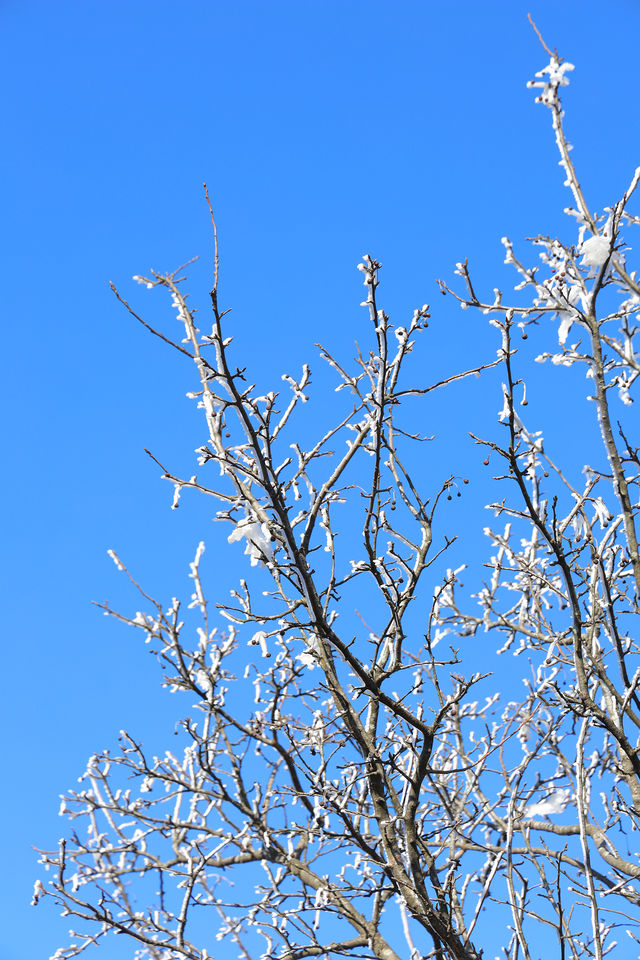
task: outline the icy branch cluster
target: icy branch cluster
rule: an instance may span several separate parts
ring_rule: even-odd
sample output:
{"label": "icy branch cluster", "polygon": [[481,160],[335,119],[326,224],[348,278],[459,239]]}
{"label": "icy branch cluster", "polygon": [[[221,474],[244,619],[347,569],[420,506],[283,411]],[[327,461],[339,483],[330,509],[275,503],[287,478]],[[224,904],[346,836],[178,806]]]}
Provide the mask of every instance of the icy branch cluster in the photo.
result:
{"label": "icy branch cluster", "polygon": [[[148,289],[166,291],[185,335],[181,341],[149,328],[194,364],[198,382],[190,396],[203,418],[197,473],[187,479],[160,465],[175,494],[200,493],[224,531],[223,549],[244,549],[246,573],[228,598],[209,604],[203,542],[190,566],[191,597],[162,604],[145,593],[115,552],[111,558],[137,591],[146,612],[104,611],[140,631],[159,661],[166,689],[187,699],[172,749],[157,757],[124,730],[117,750],[93,755],[77,786],[62,797],[60,813],[70,824],[58,850],[45,852],[33,899],[53,898],[74,923],[69,946],[56,951],[57,960],[73,958],[114,931],[132,938],[138,960],[209,960],[215,956],[295,960],[303,957],[474,960],[502,951],[505,960],[536,960],[542,937],[557,938],[562,958],[629,957],[627,940],[638,944],[640,788],[640,670],[638,666],[640,457],[627,417],[640,367],[636,352],[640,293],[635,272],[627,272],[624,230],[639,223],[627,210],[639,180],[637,171],[623,197],[598,215],[587,204],[571,161],[559,95],[573,67],[554,56],[532,83],[551,115],[560,160],[573,200],[568,239],[535,236],[536,264],[530,267],[505,237],[505,263],[517,273],[513,303],[497,288],[480,297],[466,261],[457,265],[462,293],[441,283],[442,292],[489,319],[498,356],[433,383],[410,385],[407,360],[426,335],[430,308],[423,304],[396,327],[379,302],[380,263],[367,254],[359,265],[371,345],[350,364],[321,348],[337,380],[335,397],[323,399],[324,428],[313,436],[302,413],[313,400],[310,368],[282,377],[283,392],[259,393],[236,364],[217,292],[217,248],[210,333],[198,330],[178,272],[134,278]],[[495,467],[484,568],[443,558],[455,545],[441,509],[468,480],[411,468],[424,437],[407,428],[407,404],[498,366],[498,421],[474,438],[486,466]],[[588,381],[582,423],[566,423],[566,433],[594,424],[586,463],[572,464],[564,449],[548,449],[540,423],[527,411],[532,364],[523,343],[532,335],[552,341],[536,358],[566,369],[580,364]]]}

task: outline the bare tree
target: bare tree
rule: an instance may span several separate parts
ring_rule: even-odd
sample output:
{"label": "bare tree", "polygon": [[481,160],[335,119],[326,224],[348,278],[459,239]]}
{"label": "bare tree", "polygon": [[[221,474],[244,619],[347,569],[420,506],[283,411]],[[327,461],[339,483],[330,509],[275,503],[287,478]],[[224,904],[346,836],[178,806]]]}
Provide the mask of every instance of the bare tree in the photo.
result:
{"label": "bare tree", "polygon": [[[348,367],[322,347],[346,399],[340,416],[309,443],[294,428],[310,384],[310,371],[284,379],[290,393],[258,395],[234,360],[219,304],[217,238],[210,333],[199,332],[178,271],[133,279],[168,292],[187,334],[182,344],[149,327],[195,364],[200,384],[192,395],[207,424],[197,475],[186,480],[161,467],[178,496],[188,488],[213,499],[230,544],[244,545],[248,571],[229,602],[210,606],[200,574],[201,544],[191,565],[192,600],[164,605],[148,596],[114,553],[112,558],[144,600],[146,613],[106,612],[145,633],[161,664],[167,688],[187,695],[195,711],[181,722],[181,750],[150,757],[136,737],[122,731],[119,750],[91,757],[80,788],[62,799],[71,830],[58,851],[41,855],[50,879],[36,883],[35,900],[51,896],[79,927],[56,960],[77,956],[112,931],[130,936],[139,958],[205,960],[214,956],[296,960],[307,957],[479,959],[489,949],[509,959],[572,958],[637,955],[640,864],[636,839],[640,818],[640,663],[637,659],[640,569],[636,524],[639,506],[640,454],[625,423],[640,366],[634,346],[640,309],[640,284],[627,267],[622,228],[640,223],[626,208],[640,177],[640,167],[623,197],[599,216],[588,207],[571,160],[559,94],[573,66],[554,55],[532,83],[549,112],[567,184],[572,194],[570,240],[534,237],[542,265],[529,267],[505,237],[506,260],[518,273],[514,303],[479,295],[466,262],[457,265],[465,289],[441,291],[487,316],[498,337],[498,358],[425,387],[405,386],[405,362],[423,334],[430,312],[417,308],[406,326],[393,327],[378,301],[379,262],[368,256],[361,263],[373,348]],[[488,437],[473,437],[499,471],[487,577],[473,597],[459,587],[460,568],[435,581],[434,564],[454,539],[441,531],[439,507],[456,485],[453,476],[430,492],[409,467],[417,437],[401,418],[407,402],[498,364],[504,379],[500,426]],[[589,392],[583,422],[596,418],[603,448],[588,450],[589,464],[563,463],[546,451],[538,424],[525,422],[527,363],[513,343],[529,336],[532,326],[555,342],[538,360],[585,370]],[[514,654],[519,683],[499,692],[465,665],[479,631],[496,637],[500,652]]]}

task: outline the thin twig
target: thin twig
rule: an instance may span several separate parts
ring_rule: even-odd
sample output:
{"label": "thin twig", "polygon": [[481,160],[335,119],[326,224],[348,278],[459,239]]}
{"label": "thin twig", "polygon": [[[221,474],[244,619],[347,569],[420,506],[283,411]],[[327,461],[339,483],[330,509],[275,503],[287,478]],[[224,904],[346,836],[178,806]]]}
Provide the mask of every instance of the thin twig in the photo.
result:
{"label": "thin twig", "polygon": [[547,45],[544,40],[530,13],[528,13],[527,17],[532,27],[537,35],[540,42],[544,49],[550,57],[554,57],[559,60],[557,56],[557,52],[552,52]]}

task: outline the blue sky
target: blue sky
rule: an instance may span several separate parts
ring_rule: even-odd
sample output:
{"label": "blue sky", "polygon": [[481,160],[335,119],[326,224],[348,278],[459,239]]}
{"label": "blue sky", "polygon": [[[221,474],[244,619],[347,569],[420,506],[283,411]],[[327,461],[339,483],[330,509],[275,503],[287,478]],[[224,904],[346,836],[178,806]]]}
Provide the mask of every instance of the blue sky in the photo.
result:
{"label": "blue sky", "polygon": [[[435,308],[423,364],[427,381],[496,356],[494,339],[479,318],[463,316],[437,294],[436,277],[451,279],[456,261],[467,257],[486,290],[505,280],[501,239],[566,231],[565,196],[547,115],[524,84],[548,60],[525,17],[530,9],[548,43],[577,66],[565,101],[575,162],[596,209],[619,197],[640,159],[640,132],[636,122],[637,60],[632,46],[618,51],[619,38],[640,36],[640,6],[632,0],[457,2],[230,2],[0,0],[5,148],[2,153],[4,357],[3,583],[5,588],[3,717],[5,772],[2,901],[9,918],[0,935],[0,960],[45,958],[64,940],[65,926],[46,905],[31,913],[28,904],[36,869],[31,846],[54,846],[62,830],[57,796],[75,782],[91,752],[113,744],[122,726],[162,746],[177,716],[140,641],[102,618],[90,601],[107,599],[126,610],[136,605],[105,552],[114,547],[156,596],[188,591],[188,565],[199,539],[207,539],[211,595],[233,586],[242,560],[213,529],[206,505],[185,498],[181,510],[170,512],[171,492],[142,448],[189,476],[201,431],[184,393],[194,386],[191,372],[127,316],[108,289],[110,280],[155,323],[174,325],[171,308],[130,281],[133,274],[173,268],[197,255],[189,289],[205,311],[212,238],[201,183],[209,184],[220,230],[223,303],[229,306],[238,355],[265,388],[312,357],[318,340],[345,356],[364,331],[357,261],[367,251],[383,262],[381,301],[398,323],[426,300]],[[444,450],[455,470],[477,470],[477,454],[464,437],[501,404],[498,392],[475,400],[463,390],[448,397],[439,422],[447,434]],[[557,423],[557,396],[549,389],[538,407]],[[131,955],[118,944],[100,949],[101,960]],[[470,519],[483,498],[481,489],[466,499]]]}

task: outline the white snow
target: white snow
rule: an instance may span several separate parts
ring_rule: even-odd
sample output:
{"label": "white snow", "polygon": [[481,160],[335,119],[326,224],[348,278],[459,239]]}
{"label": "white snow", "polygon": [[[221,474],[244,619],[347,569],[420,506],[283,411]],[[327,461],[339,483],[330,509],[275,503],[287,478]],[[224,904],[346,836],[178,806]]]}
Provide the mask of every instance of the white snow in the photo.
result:
{"label": "white snow", "polygon": [[248,540],[244,553],[250,557],[251,566],[255,566],[260,562],[271,559],[273,552],[271,545],[271,535],[266,523],[258,523],[257,521],[246,518],[239,521],[234,530],[228,537],[228,543],[238,542],[243,536]]}
{"label": "white snow", "polygon": [[543,800],[528,805],[524,808],[523,815],[526,818],[532,818],[538,816],[547,816],[562,813],[571,800],[571,791],[568,789],[561,789],[550,795]]}
{"label": "white snow", "polygon": [[608,237],[604,236],[596,235],[585,241],[582,246],[582,265],[590,267],[598,267],[603,265],[609,256],[610,250],[610,241]]}

